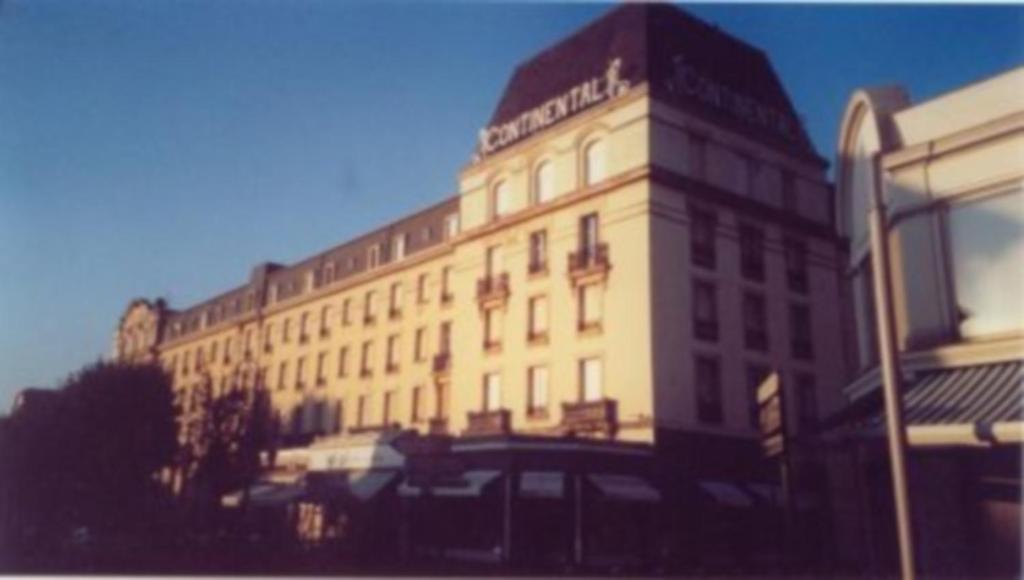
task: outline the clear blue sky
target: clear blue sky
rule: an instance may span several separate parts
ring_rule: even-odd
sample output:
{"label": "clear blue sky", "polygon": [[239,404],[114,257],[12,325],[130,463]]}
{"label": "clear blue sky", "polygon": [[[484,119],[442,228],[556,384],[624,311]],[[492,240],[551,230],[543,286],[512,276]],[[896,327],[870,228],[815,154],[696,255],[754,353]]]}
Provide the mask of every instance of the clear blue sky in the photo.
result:
{"label": "clear blue sky", "polygon": [[[131,298],[167,296],[173,306],[184,306],[244,282],[252,265],[263,260],[294,261],[455,192],[456,178],[514,66],[610,8],[601,4],[369,4],[317,1],[62,1],[0,0],[0,343],[0,410],[8,408],[14,391],[25,385],[54,385],[69,372],[108,352],[117,319]],[[901,82],[916,99],[926,98],[1024,63],[1024,13],[1020,7],[743,6],[693,5],[691,11],[767,51],[823,155],[831,159],[840,115],[850,92],[858,86]]]}

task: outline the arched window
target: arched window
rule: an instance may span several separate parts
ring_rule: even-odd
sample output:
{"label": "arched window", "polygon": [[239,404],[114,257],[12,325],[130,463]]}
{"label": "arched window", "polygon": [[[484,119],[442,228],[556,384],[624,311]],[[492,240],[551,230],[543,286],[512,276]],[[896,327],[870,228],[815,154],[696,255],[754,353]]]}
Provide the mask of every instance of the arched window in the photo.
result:
{"label": "arched window", "polygon": [[554,173],[553,164],[549,161],[545,161],[538,165],[535,174],[534,181],[535,203],[545,203],[553,198],[554,192]]}
{"label": "arched window", "polygon": [[500,181],[494,188],[493,192],[492,209],[493,218],[499,218],[507,214],[509,210],[510,200],[510,196],[507,181]]}
{"label": "arched window", "polygon": [[589,186],[601,181],[606,177],[606,146],[604,140],[596,140],[587,144],[584,149],[584,184]]}

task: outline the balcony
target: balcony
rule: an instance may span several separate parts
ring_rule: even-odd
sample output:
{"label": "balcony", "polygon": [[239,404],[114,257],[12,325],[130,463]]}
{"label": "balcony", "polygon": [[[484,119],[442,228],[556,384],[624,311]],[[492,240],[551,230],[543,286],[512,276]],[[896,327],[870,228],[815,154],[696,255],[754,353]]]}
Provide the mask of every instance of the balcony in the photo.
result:
{"label": "balcony", "polygon": [[509,410],[505,409],[490,411],[468,412],[468,424],[465,434],[472,436],[499,435],[511,433],[511,415]]}
{"label": "balcony", "polygon": [[428,435],[448,435],[448,418],[440,417],[438,418],[431,418],[428,423]]}
{"label": "balcony", "polygon": [[597,433],[612,436],[617,432],[617,401],[610,399],[600,399],[602,400],[571,403],[562,403],[562,409],[563,413],[562,426],[566,431],[573,433]]}
{"label": "balcony", "polygon": [[573,284],[581,284],[605,279],[610,269],[609,251],[608,244],[600,243],[593,246],[584,247],[568,255],[568,272]]}
{"label": "balcony", "polygon": [[478,301],[482,307],[488,307],[494,305],[503,305],[507,300],[510,292],[509,287],[509,277],[507,272],[501,274],[486,276],[477,280],[477,297]]}
{"label": "balcony", "polygon": [[433,358],[432,368],[435,375],[446,375],[450,373],[451,369],[451,354],[446,352],[436,354]]}

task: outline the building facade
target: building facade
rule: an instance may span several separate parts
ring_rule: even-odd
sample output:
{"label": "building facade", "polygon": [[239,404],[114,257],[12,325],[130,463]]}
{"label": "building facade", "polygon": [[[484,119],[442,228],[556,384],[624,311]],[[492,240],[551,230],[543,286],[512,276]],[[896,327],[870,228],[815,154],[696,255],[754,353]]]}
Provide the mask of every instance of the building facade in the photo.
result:
{"label": "building facade", "polygon": [[852,299],[856,341],[850,341],[854,372],[842,390],[849,403],[830,429],[833,502],[842,557],[882,572],[893,567],[896,556],[880,394],[877,318],[869,227],[875,191],[880,192],[890,230],[884,237],[890,248],[893,304],[897,345],[903,371],[904,410],[909,443],[910,493],[921,573],[948,575],[1020,575],[1020,444],[1024,435],[1024,341],[1024,276],[1020,267],[1024,259],[1024,110],[1024,69],[1019,68],[914,105],[900,87],[867,88],[852,95],[842,122],[837,165],[838,223],[851,243],[845,275]]}
{"label": "building facade", "polygon": [[184,410],[193,409],[197,394],[253,385],[270,389],[286,447],[399,430],[456,437],[452,448],[479,449],[478,440],[522,457],[530,447],[597,439],[587,451],[618,443],[647,457],[641,470],[660,501],[691,495],[734,506],[756,504],[778,483],[777,467],[760,456],[756,387],[770,374],[780,378],[790,401],[787,412],[794,437],[815,432],[819,418],[840,408],[848,363],[842,304],[846,244],[833,223],[833,193],[825,174],[827,164],[814,150],[765,53],[671,6],[631,5],[619,7],[517,67],[480,139],[473,161],[459,172],[459,192],[447,200],[293,265],[259,264],[246,284],[186,309],[138,300],[129,307],[116,336],[116,355],[126,360],[155,359],[171,373]]}

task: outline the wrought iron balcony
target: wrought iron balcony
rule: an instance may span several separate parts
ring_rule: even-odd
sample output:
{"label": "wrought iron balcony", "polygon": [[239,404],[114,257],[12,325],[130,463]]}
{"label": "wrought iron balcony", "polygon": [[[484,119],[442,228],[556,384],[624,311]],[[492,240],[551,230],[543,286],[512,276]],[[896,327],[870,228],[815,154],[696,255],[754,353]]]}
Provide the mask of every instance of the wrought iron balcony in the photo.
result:
{"label": "wrought iron balcony", "polygon": [[575,433],[604,433],[612,435],[617,431],[617,402],[612,399],[602,399],[594,401],[587,401],[572,403],[562,403],[563,414],[562,421],[562,427],[567,431]]}
{"label": "wrought iron balcony", "polygon": [[484,305],[497,302],[504,303],[508,298],[510,292],[509,283],[509,277],[507,271],[500,274],[491,275],[480,278],[477,282],[477,298],[480,303]]}
{"label": "wrought iron balcony", "polygon": [[509,410],[505,409],[490,411],[468,412],[468,425],[466,430],[466,434],[475,436],[484,435],[495,435],[506,434],[511,431],[511,415]]}
{"label": "wrought iron balcony", "polygon": [[585,278],[604,278],[610,269],[609,250],[607,243],[600,243],[595,245],[583,247],[576,251],[569,254],[568,259],[568,270],[570,278],[576,283]]}
{"label": "wrought iron balcony", "polygon": [[436,354],[433,358],[432,370],[436,374],[448,374],[451,369],[451,353],[446,352]]}
{"label": "wrought iron balcony", "polygon": [[433,435],[444,435],[448,434],[448,419],[443,417],[431,418],[428,423],[428,434]]}

